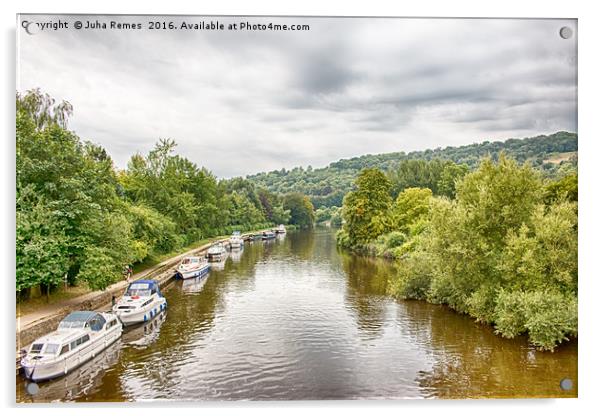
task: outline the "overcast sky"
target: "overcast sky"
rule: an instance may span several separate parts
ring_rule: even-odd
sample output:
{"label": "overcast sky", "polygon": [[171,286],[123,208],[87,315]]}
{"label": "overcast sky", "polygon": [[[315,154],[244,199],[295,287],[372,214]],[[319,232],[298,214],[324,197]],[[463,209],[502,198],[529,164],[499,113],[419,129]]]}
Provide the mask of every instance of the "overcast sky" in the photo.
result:
{"label": "overcast sky", "polygon": [[[176,152],[213,171],[219,177],[228,177],[302,165],[320,167],[342,158],[393,151],[408,151],[551,133],[561,130],[576,131],[577,57],[576,35],[566,41],[559,36],[560,27],[569,26],[576,32],[575,20],[487,20],[179,17],[22,16],[23,20],[42,22],[69,21],[69,30],[42,30],[30,36],[19,26],[17,89],[22,92],[37,86],[57,99],[72,102],[75,111],[69,126],[82,138],[102,145],[108,150],[118,168],[125,168],[132,153],[147,153],[159,138],[173,138],[178,144]],[[195,23],[219,20],[225,24],[247,21],[251,23],[310,24],[309,32],[147,30],[149,20]],[[74,30],[74,21],[141,22],[143,30]]]}

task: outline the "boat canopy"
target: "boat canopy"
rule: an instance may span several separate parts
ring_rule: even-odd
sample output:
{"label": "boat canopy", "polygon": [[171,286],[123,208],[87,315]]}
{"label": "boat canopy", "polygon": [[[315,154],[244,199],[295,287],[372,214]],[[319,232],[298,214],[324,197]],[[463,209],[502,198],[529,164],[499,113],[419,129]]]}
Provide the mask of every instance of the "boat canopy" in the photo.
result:
{"label": "boat canopy", "polygon": [[104,317],[100,314],[96,312],[92,311],[77,311],[71,313],[64,318],[59,325],[60,329],[84,328],[87,326],[94,331],[98,331],[102,329],[106,321]]}
{"label": "boat canopy", "polygon": [[132,296],[150,296],[155,292],[162,296],[157,281],[153,280],[136,280],[129,285],[125,295]]}
{"label": "boat canopy", "polygon": [[241,232],[239,231],[233,231],[232,236],[240,236],[241,234]]}

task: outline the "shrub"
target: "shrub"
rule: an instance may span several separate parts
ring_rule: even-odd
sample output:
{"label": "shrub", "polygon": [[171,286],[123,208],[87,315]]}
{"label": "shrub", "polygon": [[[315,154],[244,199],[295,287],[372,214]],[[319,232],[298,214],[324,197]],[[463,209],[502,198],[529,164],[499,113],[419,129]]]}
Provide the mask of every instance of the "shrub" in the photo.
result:
{"label": "shrub", "polygon": [[402,299],[418,299],[422,300],[426,299],[429,290],[431,285],[433,271],[431,265],[425,253],[415,253],[401,262],[398,278],[394,279],[391,283],[391,294]]}
{"label": "shrub", "polygon": [[545,291],[517,292],[501,292],[498,297],[495,314],[496,331],[504,337],[510,338],[528,331],[530,342],[541,349],[552,351],[556,345],[568,340],[570,336],[577,336],[577,300],[575,295],[546,290]]}

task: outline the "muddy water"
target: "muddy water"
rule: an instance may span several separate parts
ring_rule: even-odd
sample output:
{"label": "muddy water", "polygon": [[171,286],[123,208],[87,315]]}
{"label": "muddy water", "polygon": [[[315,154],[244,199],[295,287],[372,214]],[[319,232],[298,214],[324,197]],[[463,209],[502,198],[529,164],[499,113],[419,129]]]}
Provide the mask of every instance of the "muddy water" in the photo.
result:
{"label": "muddy water", "polygon": [[[165,290],[169,305],[166,314],[146,325],[126,330],[122,339],[93,361],[63,378],[43,383],[35,396],[26,395],[24,378],[17,376],[17,401],[138,401],[158,399],[175,400],[236,400],[240,399],[275,400],[389,398],[540,397],[575,397],[577,388],[577,341],[570,342],[554,353],[537,352],[524,339],[506,340],[495,335],[491,329],[443,307],[416,301],[397,301],[386,296],[388,278],[396,273],[394,265],[385,261],[355,257],[337,250],[333,233],[325,228],[310,232],[291,232],[276,241],[247,244],[242,252],[234,252],[203,280],[176,282]],[[562,378],[572,378],[575,388],[567,392],[560,390],[559,383]]]}

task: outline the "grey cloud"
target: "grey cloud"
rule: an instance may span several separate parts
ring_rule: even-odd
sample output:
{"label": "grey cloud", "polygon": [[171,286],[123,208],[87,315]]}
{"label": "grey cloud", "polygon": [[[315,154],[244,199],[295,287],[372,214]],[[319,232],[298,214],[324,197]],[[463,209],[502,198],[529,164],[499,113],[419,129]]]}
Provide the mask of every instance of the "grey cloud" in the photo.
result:
{"label": "grey cloud", "polygon": [[[576,129],[576,39],[562,40],[557,29],[565,24],[577,29],[575,20],[516,20],[377,19],[194,17],[172,17],[168,20],[240,22],[306,23],[312,27],[309,32],[105,31],[54,31],[19,37],[19,91],[39,87],[59,99],[70,100],[76,109],[71,125],[81,136],[105,146],[119,167],[124,167],[132,153],[148,151],[160,137],[173,137],[179,144],[177,151],[222,178],[299,165],[321,166],[339,158],[390,151],[406,151],[471,143],[485,139],[501,139]],[[147,17],[27,16],[31,20],[118,20],[124,22],[147,22]]]}

